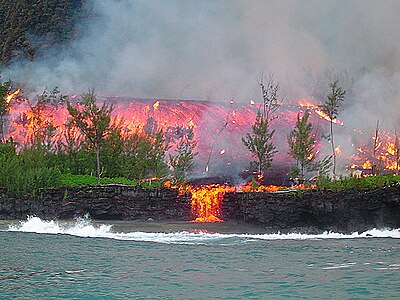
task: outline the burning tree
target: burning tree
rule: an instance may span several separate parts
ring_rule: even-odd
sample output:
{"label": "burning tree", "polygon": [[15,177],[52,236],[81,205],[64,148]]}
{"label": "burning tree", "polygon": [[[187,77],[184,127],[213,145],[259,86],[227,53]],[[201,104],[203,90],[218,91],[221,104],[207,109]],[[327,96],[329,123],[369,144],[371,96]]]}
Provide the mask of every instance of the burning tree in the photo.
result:
{"label": "burning tree", "polygon": [[97,99],[93,90],[82,96],[81,102],[74,106],[69,102],[67,102],[67,108],[72,122],[89,141],[93,147],[96,154],[96,169],[97,183],[100,184],[100,178],[102,173],[100,163],[100,153],[106,137],[112,129],[111,118],[111,114],[113,110],[113,105],[104,102],[100,107],[97,104]]}
{"label": "burning tree", "polygon": [[51,91],[44,90],[42,94],[37,96],[36,102],[34,105],[27,99],[29,109],[26,113],[30,126],[29,125],[30,131],[28,135],[32,147],[42,147],[45,151],[50,151],[54,142],[54,136],[56,132],[56,128],[52,121],[53,116],[52,115],[55,110],[58,109],[60,104],[65,104],[66,96],[62,95],[56,87]]}
{"label": "burning tree", "polygon": [[262,92],[263,102],[258,110],[255,122],[252,126],[252,134],[247,133],[245,137],[242,140],[243,144],[248,148],[253,156],[257,159],[251,162],[251,167],[257,168],[258,176],[262,177],[264,172],[270,168],[272,163],[273,157],[277,151],[272,139],[275,131],[271,129],[271,122],[277,117],[275,113],[279,106],[278,99],[279,84],[274,83],[273,76],[271,75],[265,84],[263,76],[262,75],[259,82]]}
{"label": "burning tree", "polygon": [[310,113],[307,109],[301,117],[300,112],[297,117],[296,127],[288,134],[289,154],[295,159],[297,163],[297,167],[292,171],[293,175],[299,175],[301,179],[304,179],[304,172],[310,170],[316,157],[315,148],[315,137],[313,134],[313,128],[312,124],[308,121]]}
{"label": "burning tree", "polygon": [[334,139],[333,124],[336,119],[338,115],[338,110],[340,103],[344,101],[344,98],[346,93],[338,84],[338,80],[330,84],[331,92],[327,97],[327,101],[320,106],[321,110],[329,117],[330,125],[330,133],[329,138],[331,145],[332,150],[333,166],[333,175],[336,176],[336,154],[335,150]]}

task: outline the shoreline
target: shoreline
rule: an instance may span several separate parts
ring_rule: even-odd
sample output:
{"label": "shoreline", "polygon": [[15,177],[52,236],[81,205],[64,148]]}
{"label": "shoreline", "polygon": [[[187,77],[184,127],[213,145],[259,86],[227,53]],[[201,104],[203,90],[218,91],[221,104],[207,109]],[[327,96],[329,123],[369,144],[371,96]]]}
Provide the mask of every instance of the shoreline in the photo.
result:
{"label": "shoreline", "polygon": [[196,217],[191,210],[191,195],[178,195],[177,190],[164,188],[153,190],[145,190],[135,187],[115,185],[92,187],[67,187],[43,190],[36,196],[28,196],[16,199],[7,196],[4,190],[0,192],[0,220],[23,220],[30,216],[36,216],[45,220],[69,220],[89,214],[92,222],[112,223],[123,228],[128,228],[128,222],[141,228],[162,228],[167,231],[178,227],[184,230],[201,230],[240,233],[254,232],[269,233],[287,233],[298,232],[312,234],[327,232],[347,233],[362,232],[372,229],[388,228],[395,229],[400,228],[400,185],[396,184],[382,188],[362,191],[355,190],[331,191],[306,191],[286,193],[258,193],[254,192],[226,193],[221,204],[221,215],[222,223],[205,223],[189,222]]}

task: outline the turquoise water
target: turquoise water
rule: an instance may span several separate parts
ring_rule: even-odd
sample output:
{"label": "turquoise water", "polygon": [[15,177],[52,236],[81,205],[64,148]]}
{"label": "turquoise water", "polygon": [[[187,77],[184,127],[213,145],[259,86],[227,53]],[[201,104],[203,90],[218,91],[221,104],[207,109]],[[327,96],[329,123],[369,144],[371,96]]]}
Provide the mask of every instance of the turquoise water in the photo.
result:
{"label": "turquoise water", "polygon": [[213,233],[201,229],[201,224],[191,231],[189,224],[167,224],[150,225],[135,223],[100,224],[84,220],[65,223],[47,222],[34,217],[25,222],[10,224],[3,222],[0,227],[0,299],[223,299],[279,299],[283,298],[308,299],[400,299],[400,230],[373,231],[354,235],[324,234],[315,236],[298,234],[284,235],[233,233],[243,230],[232,225],[213,225]]}

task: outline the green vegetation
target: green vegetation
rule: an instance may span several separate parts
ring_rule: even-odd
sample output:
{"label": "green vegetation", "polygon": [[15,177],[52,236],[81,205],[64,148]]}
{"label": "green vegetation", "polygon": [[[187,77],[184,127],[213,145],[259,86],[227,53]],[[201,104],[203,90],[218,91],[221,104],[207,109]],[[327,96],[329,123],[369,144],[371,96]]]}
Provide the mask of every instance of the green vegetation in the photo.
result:
{"label": "green vegetation", "polygon": [[193,158],[199,153],[194,150],[198,142],[194,140],[194,133],[191,127],[186,130],[180,126],[179,131],[179,139],[177,143],[176,153],[172,155],[169,155],[169,163],[173,170],[175,182],[179,183],[183,182],[188,172],[193,169]]}
{"label": "green vegetation", "polygon": [[53,46],[65,43],[75,36],[77,32],[76,27],[77,23],[86,15],[86,0],[33,0],[29,1],[23,0],[0,0],[0,64],[8,64],[11,60],[24,58],[33,59],[41,52],[43,52]]}
{"label": "green vegetation", "polygon": [[378,188],[386,186],[400,182],[400,175],[395,175],[389,174],[387,175],[380,175],[364,177],[360,178],[352,177],[343,177],[336,180],[331,180],[324,178],[317,181],[317,189],[322,190],[326,189],[336,191],[351,189],[364,190]]}
{"label": "green vegetation", "polygon": [[[13,144],[9,143],[0,144],[0,186],[6,189],[10,195],[18,196],[22,196],[40,188],[51,188],[59,185],[61,172],[57,167],[46,166],[45,161],[40,153],[36,151],[26,150],[22,151],[20,155],[17,155]],[[39,154],[36,160],[36,154]]]}
{"label": "green vegetation", "polygon": [[[62,186],[94,186],[98,184],[97,181],[97,177],[89,175],[83,175],[65,174],[61,174],[60,176],[60,180],[59,184]],[[100,183],[101,184],[113,184],[134,185],[138,185],[137,181],[130,180],[126,178],[108,178],[104,177],[106,178],[101,178]]]}
{"label": "green vegetation", "polygon": [[113,110],[113,104],[102,103],[100,108],[93,90],[88,93],[83,95],[82,100],[74,106],[69,102],[67,102],[67,108],[71,118],[71,123],[76,126],[85,137],[93,148],[96,154],[96,171],[97,183],[100,184],[100,179],[102,172],[100,162],[100,153],[107,137],[112,131],[116,132],[120,129],[111,124],[111,114]]}
{"label": "green vegetation", "polygon": [[300,176],[300,179],[304,180],[305,171],[309,171],[313,167],[313,163],[316,157],[315,142],[315,137],[313,134],[313,128],[312,124],[308,121],[309,117],[309,112],[307,109],[301,117],[300,112],[297,117],[297,122],[295,128],[288,134],[289,154],[291,156],[296,160],[297,165],[292,171],[292,177]]}
{"label": "green vegetation", "polygon": [[272,74],[266,83],[262,77],[260,79],[260,84],[263,100],[261,107],[258,110],[255,122],[252,126],[252,134],[247,134],[242,140],[243,144],[248,148],[255,160],[251,162],[251,167],[257,170],[259,177],[262,177],[265,171],[271,168],[273,157],[277,151],[273,141],[273,137],[275,130],[271,129],[271,122],[277,117],[275,113],[279,106],[278,97],[279,85],[274,82]]}
{"label": "green vegetation", "polygon": [[[111,103],[98,103],[96,96],[93,91],[83,95],[80,101],[72,103],[56,89],[49,91],[45,91],[32,100],[25,100],[27,105],[27,129],[26,144],[18,145],[11,140],[0,141],[0,187],[5,188],[9,194],[19,197],[29,193],[34,194],[39,188],[50,188],[62,186],[88,186],[102,184],[114,184],[139,185],[143,188],[154,188],[161,187],[169,175],[168,162],[173,171],[171,175],[174,182],[183,181],[188,171],[192,168],[195,155],[194,149],[197,143],[194,137],[193,129],[181,126],[175,127],[169,127],[169,131],[165,133],[154,125],[132,130],[127,133],[127,129],[122,127],[121,122],[111,117],[114,107]],[[68,110],[69,116],[63,125],[57,128],[52,115],[55,110],[65,106]],[[175,153],[167,157],[166,153],[174,145],[176,149]],[[4,121],[8,120],[8,115],[4,114]]]}
{"label": "green vegetation", "polygon": [[320,106],[323,112],[329,117],[330,123],[330,132],[329,139],[331,146],[332,150],[333,166],[333,176],[336,177],[336,154],[334,141],[334,137],[333,124],[337,118],[338,114],[338,109],[340,105],[344,100],[346,91],[342,89],[339,85],[338,80],[330,84],[331,92],[327,97],[327,101]]}

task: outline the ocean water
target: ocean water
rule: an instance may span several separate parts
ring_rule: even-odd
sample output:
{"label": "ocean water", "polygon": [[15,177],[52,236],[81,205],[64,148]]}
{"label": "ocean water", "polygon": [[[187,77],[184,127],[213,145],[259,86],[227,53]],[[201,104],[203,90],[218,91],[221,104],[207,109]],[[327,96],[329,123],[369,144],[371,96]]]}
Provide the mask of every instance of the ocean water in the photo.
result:
{"label": "ocean water", "polygon": [[120,222],[103,224],[85,219],[61,222],[45,221],[35,217],[24,221],[0,222],[0,299],[280,299],[284,298],[305,299],[400,299],[400,230],[376,230],[348,235],[328,233],[318,235],[290,234],[263,234],[260,228],[251,228],[236,224],[150,223]]}

